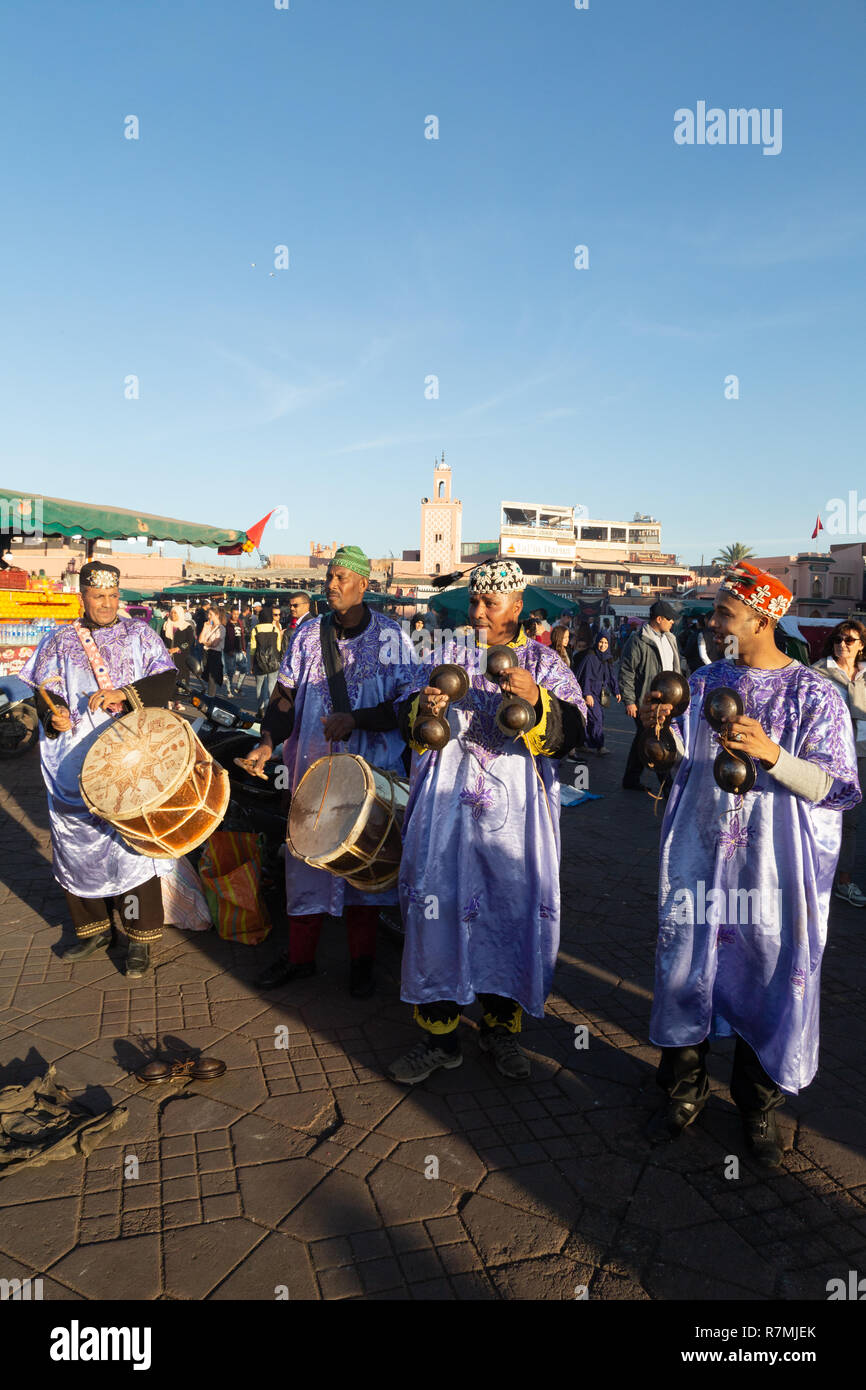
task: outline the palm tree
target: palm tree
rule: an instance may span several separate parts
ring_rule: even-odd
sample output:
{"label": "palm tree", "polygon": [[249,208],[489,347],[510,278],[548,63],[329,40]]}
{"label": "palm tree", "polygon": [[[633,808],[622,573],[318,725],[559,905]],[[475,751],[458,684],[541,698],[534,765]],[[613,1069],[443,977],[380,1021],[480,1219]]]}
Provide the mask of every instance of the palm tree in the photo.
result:
{"label": "palm tree", "polygon": [[722,548],[719,553],[712,559],[711,564],[715,566],[719,565],[726,568],[736,565],[741,561],[750,558],[753,554],[752,548],[737,542]]}

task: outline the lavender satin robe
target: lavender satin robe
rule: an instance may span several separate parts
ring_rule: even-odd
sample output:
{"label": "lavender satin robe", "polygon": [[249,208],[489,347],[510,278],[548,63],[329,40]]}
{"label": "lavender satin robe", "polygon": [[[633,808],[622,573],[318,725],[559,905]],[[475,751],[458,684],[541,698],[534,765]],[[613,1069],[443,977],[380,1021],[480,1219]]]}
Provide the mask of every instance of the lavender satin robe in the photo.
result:
{"label": "lavender satin robe", "polygon": [[[509,739],[496,728],[495,716],[503,695],[498,686],[478,671],[481,652],[452,642],[444,646],[440,661],[460,664],[472,673],[469,694],[446,711],[453,737],[442,750],[413,755],[412,786],[403,828],[404,843],[399,884],[405,930],[401,998],[413,1004],[452,1000],[466,1006],[482,991],[515,1000],[529,1013],[541,1018],[551,986],[559,944],[560,894],[559,784],[550,757],[532,755],[523,739]],[[571,670],[547,646],[524,638],[515,648],[519,665],[530,672],[537,683],[588,716],[580,688]],[[430,665],[415,678],[415,691],[429,683]]]}
{"label": "lavender satin robe", "polygon": [[[659,930],[650,1039],[660,1047],[695,1045],[710,1034],[738,1033],[756,1052],[765,1070],[782,1090],[796,1093],[814,1078],[818,1062],[820,965],[826,937],[829,902],[841,841],[842,811],[861,800],[851,721],[843,699],[821,676],[797,662],[778,670],[758,670],[719,660],[690,677],[691,705],[679,725],[686,755],[677,772],[662,827],[659,896]],[[759,763],[755,789],[744,796],[728,795],[716,785],[711,768],[721,745],[701,713],[706,692],[722,685],[739,690],[747,716],[758,719],[767,734],[790,754],[818,764],[835,779],[826,800],[816,805],[782,787]]]}
{"label": "lavender satin robe", "polygon": [[[83,898],[99,898],[123,893],[170,869],[170,861],[150,859],[129,848],[110,825],[89,813],[79,792],[79,776],[87,752],[106,725],[116,716],[100,710],[90,713],[87,700],[100,688],[78,636],[71,623],[47,634],[21,672],[21,679],[34,687],[42,684],[65,699],[71,714],[71,730],[51,739],[40,726],[40,753],[43,778],[47,788],[55,880],[65,889]],[[113,688],[118,689],[144,677],[175,669],[165,647],[154,631],[144,622],[121,617],[108,627],[92,629],[91,635],[110,672]]]}
{"label": "lavender satin robe", "polygon": [[[333,751],[323,734],[322,718],[334,713],[320,646],[321,618],[307,620],[299,626],[283,659],[279,674],[279,683],[295,692],[293,731],[284,746],[284,761],[289,772],[292,794],[311,763]],[[374,707],[386,700],[402,700],[412,685],[412,646],[397,622],[373,610],[368,627],[356,637],[338,640],[351,709]],[[312,867],[286,853],[287,914],[306,916],[325,912],[339,918],[346,904],[384,905],[397,903],[397,887],[374,894],[364,894],[326,870]],[[334,752],[355,752],[372,765],[404,776],[401,758],[405,744],[398,731],[370,732],[356,729],[345,742],[333,745]]]}

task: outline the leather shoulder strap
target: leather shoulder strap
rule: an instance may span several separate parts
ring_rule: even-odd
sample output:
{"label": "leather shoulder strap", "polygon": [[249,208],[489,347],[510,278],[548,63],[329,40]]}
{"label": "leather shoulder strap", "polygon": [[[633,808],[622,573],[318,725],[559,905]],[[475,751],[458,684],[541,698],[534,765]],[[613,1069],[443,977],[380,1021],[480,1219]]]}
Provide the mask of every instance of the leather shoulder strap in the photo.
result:
{"label": "leather shoulder strap", "polygon": [[335,634],[333,612],[322,616],[320,627],[320,636],[324,667],[334,713],[351,713],[351,707],[340,653]]}

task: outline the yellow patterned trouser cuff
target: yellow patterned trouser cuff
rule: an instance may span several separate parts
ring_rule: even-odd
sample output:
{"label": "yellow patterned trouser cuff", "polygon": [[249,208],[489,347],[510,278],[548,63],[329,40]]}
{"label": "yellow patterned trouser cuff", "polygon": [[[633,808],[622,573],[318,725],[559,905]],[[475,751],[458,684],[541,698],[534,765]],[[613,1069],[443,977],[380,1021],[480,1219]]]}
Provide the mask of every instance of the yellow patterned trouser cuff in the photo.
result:
{"label": "yellow patterned trouser cuff", "polygon": [[125,924],[124,929],[128,938],[131,942],[142,943],[147,943],[159,941],[162,937],[163,933],[163,928],[149,929],[141,928]]}
{"label": "yellow patterned trouser cuff", "polygon": [[516,1003],[514,1007],[514,1012],[510,1020],[505,1021],[489,1013],[484,1013],[483,1018],[486,1025],[491,1029],[498,1027],[504,1027],[511,1033],[516,1034],[521,1032],[522,1024],[522,1007]]}
{"label": "yellow patterned trouser cuff", "polygon": [[82,926],[74,928],[77,940],[84,940],[111,929],[111,922],[109,918],[105,918],[86,923]]}
{"label": "yellow patterned trouser cuff", "polygon": [[440,1035],[449,1033],[458,1027],[460,1016],[459,1011],[453,1018],[443,1021],[431,1021],[422,1017],[419,1006],[414,1005],[414,1020],[421,1028],[432,1034]]}

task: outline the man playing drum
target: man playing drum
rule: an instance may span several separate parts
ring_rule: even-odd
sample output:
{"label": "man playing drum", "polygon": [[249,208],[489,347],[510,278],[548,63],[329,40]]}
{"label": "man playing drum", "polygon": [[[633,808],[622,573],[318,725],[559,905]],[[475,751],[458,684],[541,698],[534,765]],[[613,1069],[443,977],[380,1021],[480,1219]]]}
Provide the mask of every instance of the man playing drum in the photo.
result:
{"label": "man playing drum", "polygon": [[[456,1031],[462,1007],[479,998],[483,1011],[480,1045],[506,1078],[528,1077],[530,1061],[518,1044],[523,1010],[542,1018],[556,963],[559,940],[559,787],[554,763],[576,743],[588,713],[575,675],[550,648],[526,638],[520,623],[525,577],[516,562],[501,560],[476,567],[469,576],[469,617],[478,642],[510,647],[517,662],[497,684],[486,674],[486,647],[444,643],[441,661],[464,666],[470,676],[469,692],[452,704],[430,684],[431,667],[422,668],[415,682],[416,698],[400,707],[401,725],[411,737],[425,714],[445,714],[452,734],[438,752],[413,741],[412,787],[405,815],[400,887],[405,933],[401,997],[415,1006],[414,1016],[425,1038],[389,1068],[394,1079],[408,1084],[422,1081],[439,1067],[454,1068],[463,1061]],[[522,697],[535,710],[536,727],[515,737],[495,722],[503,695]]]}
{"label": "man playing drum", "polygon": [[88,813],[79,788],[79,775],[88,750],[114,716],[128,712],[136,696],[144,706],[164,706],[174,693],[178,673],[159,636],[144,622],[118,616],[120,570],[95,560],[82,567],[79,578],[84,617],[47,635],[21,672],[21,678],[37,689],[36,702],[41,724],[40,739],[41,766],[47,789],[55,877],[64,890],[78,942],[63,958],[79,962],[111,944],[110,899],[114,898],[129,940],[125,972],[131,977],[142,976],[150,966],[149,945],[161,937],[163,922],[158,862],[129,849],[112,826]]}
{"label": "man playing drum", "polygon": [[[279,741],[284,740],[284,759],[293,793],[310,765],[334,749],[356,753],[375,767],[402,773],[403,738],[398,731],[394,702],[404,698],[412,687],[412,647],[397,622],[373,610],[362,600],[369,583],[370,561],[357,546],[342,546],[329,564],[325,586],[331,614],[304,622],[296,632],[281,664],[278,683],[262,726],[262,742],[247,761],[262,767]],[[397,887],[372,895],[360,892],[326,870],[314,867],[286,854],[286,878],[289,948],[256,981],[264,989],[314,974],[316,950],[324,914],[345,915],[351,960],[350,991],[354,997],[368,997],[375,989],[372,972],[379,907],[397,902]]]}

